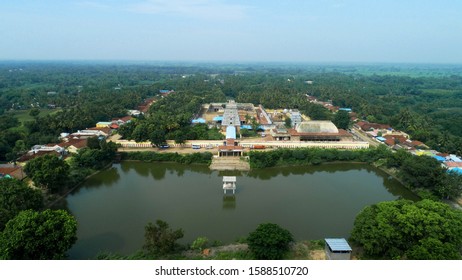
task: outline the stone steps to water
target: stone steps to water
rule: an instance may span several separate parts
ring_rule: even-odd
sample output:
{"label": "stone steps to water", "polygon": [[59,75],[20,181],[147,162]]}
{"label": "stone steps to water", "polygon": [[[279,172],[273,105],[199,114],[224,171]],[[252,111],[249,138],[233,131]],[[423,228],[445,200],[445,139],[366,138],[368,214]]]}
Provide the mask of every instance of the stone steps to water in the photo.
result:
{"label": "stone steps to water", "polygon": [[240,170],[245,171],[250,170],[250,166],[248,162],[244,160],[242,160],[238,157],[220,157],[216,158],[213,158],[210,167],[211,170]]}

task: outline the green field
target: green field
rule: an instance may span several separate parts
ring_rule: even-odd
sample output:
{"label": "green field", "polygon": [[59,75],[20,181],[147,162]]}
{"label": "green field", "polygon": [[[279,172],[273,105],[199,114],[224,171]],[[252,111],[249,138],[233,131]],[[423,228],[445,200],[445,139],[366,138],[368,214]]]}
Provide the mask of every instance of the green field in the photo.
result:
{"label": "green field", "polygon": [[[30,111],[31,110],[17,110],[13,111],[10,111],[9,114],[11,114],[17,118],[18,118],[19,122],[20,122],[23,124],[28,121],[32,121],[33,119],[33,117],[29,115]],[[62,110],[60,109],[40,109],[40,113],[39,116],[42,117],[50,114],[54,114]]]}

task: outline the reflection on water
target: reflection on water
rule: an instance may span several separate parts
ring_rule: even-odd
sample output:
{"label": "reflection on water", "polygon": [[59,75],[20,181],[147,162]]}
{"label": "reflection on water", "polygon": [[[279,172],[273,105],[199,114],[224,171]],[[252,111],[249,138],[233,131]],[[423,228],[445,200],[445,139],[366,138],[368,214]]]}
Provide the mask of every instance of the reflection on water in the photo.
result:
{"label": "reflection on water", "polygon": [[236,208],[236,195],[223,195],[223,209],[227,209],[232,210]]}
{"label": "reflection on water", "polygon": [[[400,198],[417,199],[411,193],[402,188],[396,180],[368,165],[350,164],[334,164],[304,167],[273,168],[248,172],[232,171],[218,172],[209,170],[207,166],[169,163],[122,162],[92,177],[73,193],[67,197],[67,207],[75,216],[78,222],[78,242],[69,252],[71,258],[91,258],[101,251],[108,251],[126,254],[134,252],[142,247],[145,225],[158,219],[168,222],[171,228],[183,228],[185,235],[181,242],[190,243],[199,236],[205,236],[211,240],[219,240],[225,243],[234,241],[237,237],[245,236],[263,222],[276,223],[290,230],[297,240],[318,239],[328,236],[348,237],[356,214],[365,206],[382,201]],[[223,195],[222,176],[237,176],[236,191],[235,195]]]}

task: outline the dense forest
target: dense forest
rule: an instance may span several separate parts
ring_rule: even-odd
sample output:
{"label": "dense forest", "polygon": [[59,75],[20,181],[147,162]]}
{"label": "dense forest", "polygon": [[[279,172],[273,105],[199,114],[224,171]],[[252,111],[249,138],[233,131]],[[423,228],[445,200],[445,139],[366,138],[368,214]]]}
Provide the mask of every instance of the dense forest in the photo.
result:
{"label": "dense forest", "polygon": [[[372,122],[387,123],[410,134],[413,139],[422,141],[438,151],[462,154],[462,76],[458,74],[461,67],[453,65],[312,65],[255,64],[251,65],[183,64],[152,64],[61,62],[2,62],[0,68],[0,161],[12,160],[33,145],[55,142],[60,132],[71,132],[93,126],[99,121],[107,121],[127,114],[127,109],[136,109],[147,97],[157,99],[146,116],[136,120],[120,132],[127,139],[150,140],[158,144],[169,138],[179,142],[189,139],[220,138],[219,134],[204,127],[190,128],[190,121],[198,111],[201,103],[214,102],[224,102],[229,99],[263,105],[268,108],[297,108],[314,119],[334,119],[334,115],[321,106],[307,102],[306,93],[322,100],[330,100],[337,106],[353,108],[359,117]],[[163,89],[174,90],[176,94],[161,98],[158,92]]]}

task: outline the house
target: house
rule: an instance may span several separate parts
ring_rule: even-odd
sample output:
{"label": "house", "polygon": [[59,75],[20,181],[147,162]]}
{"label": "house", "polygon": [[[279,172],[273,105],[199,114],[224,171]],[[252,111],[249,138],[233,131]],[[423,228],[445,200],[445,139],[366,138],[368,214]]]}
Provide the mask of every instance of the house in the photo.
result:
{"label": "house", "polygon": [[165,97],[169,95],[170,94],[174,93],[174,90],[161,89],[163,90],[159,90],[159,94],[160,93],[162,97]]}
{"label": "house", "polygon": [[386,124],[371,123],[363,121],[360,121],[355,124],[356,127],[359,128],[364,131],[369,131],[375,129],[383,129],[388,130],[392,129],[390,125]]}
{"label": "house", "polygon": [[61,144],[57,144],[62,147],[71,153],[76,153],[81,149],[85,147],[87,147],[87,142],[89,141],[85,138],[86,139],[80,139],[76,138],[78,139],[70,139],[69,141],[60,143]]}
{"label": "house", "polygon": [[64,151],[64,149],[58,145],[56,144],[49,144],[45,145],[34,145],[31,149],[31,150],[33,153],[44,152],[50,152],[54,151],[58,153],[63,153]]}
{"label": "house", "polygon": [[23,180],[26,176],[26,175],[23,170],[22,166],[10,164],[0,164],[0,180],[4,178],[14,178],[19,180]]}
{"label": "house", "polygon": [[107,127],[101,128],[96,127],[92,127],[85,130],[81,130],[80,132],[83,133],[91,133],[96,134],[93,136],[97,136],[99,137],[101,136],[106,137],[110,135],[111,133],[111,128]]}
{"label": "house", "polygon": [[113,123],[111,122],[98,122],[96,125],[97,128],[101,128],[108,127]]}
{"label": "house", "polygon": [[138,116],[142,113],[138,110],[128,110],[128,115],[133,116]]}
{"label": "house", "polygon": [[111,127],[111,125],[116,124],[119,126],[123,125],[127,123],[132,122],[130,121],[134,118],[133,117],[129,115],[130,116],[125,116],[121,118],[117,118],[113,119],[110,126],[108,127]]}
{"label": "house", "polygon": [[448,169],[462,168],[462,162],[455,162],[449,161],[445,161],[444,164]]}
{"label": "house", "polygon": [[147,98],[142,104],[138,106],[138,110],[143,114],[147,113],[149,109],[150,106],[155,102],[155,98]]}
{"label": "house", "polygon": [[21,156],[21,157],[16,160],[19,162],[26,162],[34,158],[42,156],[47,154],[51,154],[60,157],[62,157],[65,152],[63,148],[63,152],[58,152],[54,150],[49,150],[45,151],[41,150],[35,152],[31,150],[32,151],[29,151],[25,154]]}
{"label": "house", "polygon": [[279,141],[286,141],[290,140],[291,136],[287,129],[284,127],[279,127],[272,129],[270,132],[274,140]]}

